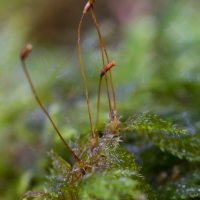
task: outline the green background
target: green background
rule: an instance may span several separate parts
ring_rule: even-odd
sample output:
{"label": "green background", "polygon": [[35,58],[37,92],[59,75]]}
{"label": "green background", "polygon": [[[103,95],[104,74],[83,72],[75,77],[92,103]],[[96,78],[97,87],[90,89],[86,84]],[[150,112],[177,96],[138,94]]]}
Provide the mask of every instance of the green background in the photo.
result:
{"label": "green background", "polygon": [[[70,162],[74,162],[34,99],[25,76],[22,70],[19,55],[21,48],[28,43],[32,43],[34,48],[27,60],[28,69],[39,96],[51,115],[65,139],[69,142],[76,141],[80,136],[89,134],[89,123],[85,98],[85,92],[79,66],[77,50],[77,28],[85,2],[81,1],[33,1],[29,0],[9,1],[1,0],[0,5],[0,155],[0,199],[18,199],[29,189],[44,190],[45,175],[49,174],[50,160],[45,152],[53,149]],[[187,129],[187,134],[195,138],[199,138],[200,118],[199,113],[200,97],[199,93],[200,71],[200,19],[200,2],[195,0],[143,1],[96,1],[95,8],[98,22],[111,60],[116,60],[117,66],[112,69],[116,91],[118,116],[123,116],[122,121],[136,113],[148,111],[172,122],[182,128]],[[177,158],[171,154],[162,152],[149,141],[140,135],[127,133],[123,135],[124,145],[127,149],[135,153],[137,162],[143,167],[141,172],[151,184],[154,189],[159,193],[159,189],[198,170],[199,163]],[[81,40],[81,47],[83,58],[83,64],[87,78],[93,121],[95,123],[99,74],[102,67],[98,37],[90,13],[84,18]],[[101,128],[108,119],[108,105],[104,82],[102,89],[100,119]]]}

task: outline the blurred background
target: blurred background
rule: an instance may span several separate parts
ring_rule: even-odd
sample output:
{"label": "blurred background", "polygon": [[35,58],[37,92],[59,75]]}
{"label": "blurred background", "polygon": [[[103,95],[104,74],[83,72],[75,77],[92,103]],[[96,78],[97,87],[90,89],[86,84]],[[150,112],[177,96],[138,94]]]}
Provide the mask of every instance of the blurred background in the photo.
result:
{"label": "blurred background", "polygon": [[[0,199],[19,199],[26,191],[31,189],[40,190],[44,189],[45,175],[49,175],[51,163],[47,154],[52,148],[72,164],[73,160],[34,99],[20,63],[19,53],[24,44],[31,43],[34,47],[26,62],[31,77],[39,96],[64,137],[70,144],[90,132],[83,83],[79,67],[77,48],[77,29],[86,0],[45,0],[41,1],[23,0],[13,1],[0,0],[0,155]],[[200,81],[200,61],[199,57],[200,49],[200,2],[195,0],[160,1],[156,0],[112,0],[106,1],[95,0],[95,12],[104,41],[108,51],[110,60],[115,60],[117,64],[113,69],[113,77],[116,88],[118,115],[123,116],[122,121],[134,114],[149,111],[188,130],[189,135],[199,137],[200,101],[199,85]],[[199,164],[180,159],[160,150],[140,135],[127,133],[124,137],[126,148],[135,153],[137,161],[143,168],[142,172],[154,189],[159,191],[160,183],[157,179],[164,174],[164,180],[176,173],[183,175],[187,171],[197,169]],[[98,35],[89,12],[84,20],[81,32],[81,47],[84,67],[87,78],[93,120],[95,124],[99,74],[102,67]],[[101,129],[108,118],[108,106],[104,83],[103,82],[101,101],[100,119]]]}

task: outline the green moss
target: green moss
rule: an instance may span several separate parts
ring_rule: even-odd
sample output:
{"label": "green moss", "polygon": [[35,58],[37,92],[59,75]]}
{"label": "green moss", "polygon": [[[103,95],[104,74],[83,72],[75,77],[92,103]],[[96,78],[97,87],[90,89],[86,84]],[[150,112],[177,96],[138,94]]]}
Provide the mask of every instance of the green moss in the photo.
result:
{"label": "green moss", "polygon": [[23,200],[32,197],[38,198],[43,197],[47,199],[57,199],[55,200],[64,199],[103,199],[107,200],[112,199],[116,200],[125,199],[138,199],[142,198],[151,199],[156,199],[156,195],[145,181],[142,175],[138,174],[140,168],[134,160],[134,155],[119,145],[120,137],[109,132],[97,140],[97,144],[91,153],[90,143],[84,145],[82,150],[75,153],[81,152],[77,154],[83,162],[82,165],[76,164],[72,167],[64,160],[52,151],[49,154],[52,160],[53,168],[51,171],[51,175],[48,177],[47,188],[44,193],[29,192],[24,195]]}

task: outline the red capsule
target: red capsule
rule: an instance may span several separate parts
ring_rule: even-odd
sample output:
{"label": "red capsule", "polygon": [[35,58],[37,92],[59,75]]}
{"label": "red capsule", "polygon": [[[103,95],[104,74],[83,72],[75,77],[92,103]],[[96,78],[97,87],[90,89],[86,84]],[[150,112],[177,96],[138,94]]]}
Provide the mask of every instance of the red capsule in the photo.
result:
{"label": "red capsule", "polygon": [[105,65],[101,71],[100,77],[101,75],[101,77],[105,75],[105,73],[109,70],[114,66],[116,65],[116,62],[114,61],[109,62],[107,65]]}

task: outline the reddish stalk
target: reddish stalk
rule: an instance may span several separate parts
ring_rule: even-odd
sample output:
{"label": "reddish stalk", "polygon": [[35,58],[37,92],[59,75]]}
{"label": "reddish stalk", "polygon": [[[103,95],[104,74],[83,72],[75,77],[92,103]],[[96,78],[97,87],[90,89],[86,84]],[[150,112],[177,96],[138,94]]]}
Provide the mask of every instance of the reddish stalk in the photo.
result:
{"label": "reddish stalk", "polygon": [[[82,77],[83,77],[86,94],[86,98],[88,110],[89,117],[90,123],[91,135],[94,142],[95,144],[95,135],[92,124],[92,120],[91,116],[89,99],[88,94],[88,89],[86,80],[83,67],[81,51],[80,38],[80,33],[82,24],[84,17],[89,11],[91,8],[92,17],[98,34],[100,45],[102,57],[103,69],[102,69],[100,77],[98,92],[97,112],[96,123],[96,130],[98,130],[99,113],[100,107],[100,96],[102,80],[103,75],[106,75],[105,76],[106,82],[106,87],[110,112],[110,118],[112,121],[115,117],[116,119],[116,98],[113,81],[112,76],[112,74],[110,70],[111,67],[108,67],[110,64],[107,51],[103,41],[103,39],[100,32],[96,18],[93,6],[95,0],[89,0],[86,4],[83,11],[83,14],[80,21],[78,29],[78,53],[80,65],[80,68],[82,73]],[[114,111],[113,111],[110,98],[110,94],[109,90],[107,74],[106,73],[108,70],[110,74],[110,79],[112,87],[112,91],[114,102]],[[106,66],[105,63],[104,54],[105,54],[107,61],[108,64]],[[111,63],[113,63],[110,65],[114,66],[116,64],[112,62]],[[102,70],[103,72],[104,73],[102,75]],[[105,69],[105,73],[104,71]]]}
{"label": "reddish stalk", "polygon": [[86,79],[83,67],[81,52],[80,36],[80,32],[82,24],[85,14],[83,12],[83,14],[80,21],[78,28],[78,52],[80,67],[84,83],[86,98],[87,105],[89,118],[90,124],[91,136],[93,140],[95,137],[95,135],[93,129],[92,120],[90,108],[90,104],[88,94],[88,88]]}
{"label": "reddish stalk", "polygon": [[[91,8],[91,11],[93,19],[96,29],[98,33],[100,44],[101,49],[102,53],[102,56],[103,66],[105,66],[104,57],[104,53],[105,53],[107,61],[108,64],[110,62],[109,59],[107,51],[102,37],[99,29],[95,14],[94,9],[92,4]],[[114,101],[114,111],[116,112],[117,107],[116,106],[116,97],[115,92],[114,85],[112,77],[112,73],[110,69],[109,71],[111,84],[112,88],[112,92]],[[106,77],[106,73],[105,76],[106,80],[107,79]],[[111,108],[110,110],[112,110]]]}
{"label": "reddish stalk", "polygon": [[[104,46],[100,32],[99,27],[98,29],[98,24],[95,16],[93,6],[90,7],[92,8],[91,11],[92,15],[95,26],[98,34],[100,45],[102,57],[102,61],[103,67],[103,69],[105,65],[104,52]],[[109,109],[112,110],[112,107],[110,98],[110,94],[108,85],[108,81],[107,74],[105,74],[106,84],[107,95],[108,97]],[[100,96],[100,90],[98,93],[98,99],[100,99],[99,94]],[[107,61],[108,63],[108,58]],[[99,103],[98,105],[100,105]]]}
{"label": "reddish stalk", "polygon": [[62,136],[59,131],[49,114],[41,102],[35,89],[28,72],[26,65],[25,60],[29,53],[32,49],[32,45],[28,44],[30,45],[27,45],[21,50],[20,55],[21,60],[23,69],[29,84],[33,94],[37,102],[48,118],[55,130],[58,135],[67,148],[72,154],[75,160],[80,164],[82,163],[82,162],[74,152],[69,146]]}
{"label": "reddish stalk", "polygon": [[[99,113],[100,105],[100,95],[101,87],[102,77],[107,74],[105,73],[112,68],[112,67],[116,65],[117,64],[113,61],[109,63],[103,67],[100,74],[100,78],[98,92],[98,98],[97,109],[96,124],[96,130],[98,131]],[[111,109],[110,111],[110,115],[112,113]]]}

